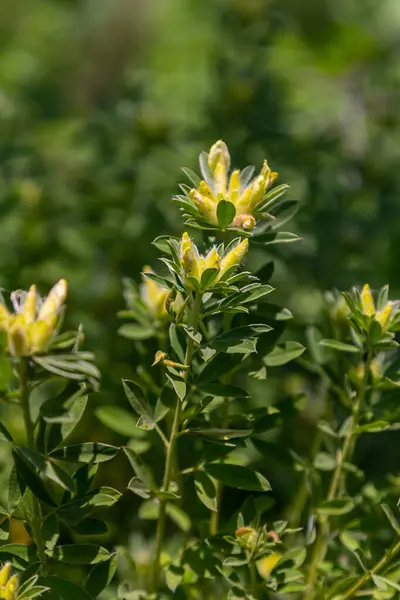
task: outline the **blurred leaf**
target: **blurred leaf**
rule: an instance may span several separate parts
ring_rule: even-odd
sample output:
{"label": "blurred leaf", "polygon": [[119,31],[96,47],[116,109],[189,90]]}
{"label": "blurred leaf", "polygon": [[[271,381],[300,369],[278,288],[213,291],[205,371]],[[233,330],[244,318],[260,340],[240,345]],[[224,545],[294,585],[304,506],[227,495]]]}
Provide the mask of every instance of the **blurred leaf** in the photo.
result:
{"label": "blurred leaf", "polygon": [[292,341],[288,341],[282,346],[277,346],[268,354],[262,359],[266,366],[272,367],[281,366],[286,364],[302,355],[305,350],[304,346],[297,342]]}
{"label": "blurred leaf", "polygon": [[213,478],[219,481],[225,485],[231,487],[253,491],[270,491],[271,487],[266,478],[259,473],[241,465],[222,463],[211,463],[204,466],[204,470]]}
{"label": "blurred leaf", "polygon": [[359,353],[362,351],[356,346],[342,342],[338,340],[330,339],[324,339],[319,342],[321,346],[326,347],[342,352]]}
{"label": "blurred leaf", "polygon": [[209,510],[213,511],[217,511],[217,501],[216,490],[215,485],[213,481],[204,471],[199,470],[194,473],[195,488],[197,495],[199,499]]}
{"label": "blurred leaf", "polygon": [[93,564],[109,560],[111,555],[105,548],[92,544],[71,544],[69,545],[57,546],[51,550],[47,549],[46,554],[52,558],[52,559],[72,565]]}

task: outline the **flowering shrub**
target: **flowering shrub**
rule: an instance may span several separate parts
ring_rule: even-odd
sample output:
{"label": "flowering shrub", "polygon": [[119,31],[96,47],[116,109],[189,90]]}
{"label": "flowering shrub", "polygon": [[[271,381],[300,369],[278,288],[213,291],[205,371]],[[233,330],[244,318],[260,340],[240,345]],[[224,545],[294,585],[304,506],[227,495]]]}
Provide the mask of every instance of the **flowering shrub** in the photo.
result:
{"label": "flowering shrub", "polygon": [[[90,352],[82,350],[83,330],[61,332],[68,285],[61,279],[43,300],[34,287],[10,294],[14,313],[4,299],[0,307],[2,400],[20,407],[26,435],[21,444],[4,423],[0,423],[1,440],[11,447],[12,458],[7,507],[1,507],[0,596],[9,600],[43,597],[52,600],[111,598],[131,600],[177,597],[247,599],[277,598],[346,600],[360,595],[380,600],[395,597],[400,588],[398,562],[400,526],[395,515],[399,484],[395,477],[376,488],[355,460],[359,438],[397,428],[399,378],[396,333],[400,328],[400,304],[389,300],[386,286],[375,296],[368,285],[348,292],[326,294],[322,320],[304,334],[305,345],[289,338],[290,311],[270,302],[273,263],[262,261],[260,268],[252,269],[252,256],[260,256],[270,245],[297,241],[297,235],[279,230],[297,210],[297,201],[283,198],[288,186],[273,186],[276,177],[266,162],[256,178],[252,166],[230,173],[230,154],[221,140],[199,158],[203,179],[185,169],[194,187],[181,186],[183,194],[175,197],[188,229],[178,238],[164,235],[153,241],[161,256],[159,268],[144,267],[141,285],[125,280],[126,310],[121,311],[120,335],[132,341],[143,358],[133,378],[122,382],[129,410],[110,400],[95,407],[96,418],[127,441],[121,445],[79,440],[79,427],[88,410],[89,394],[98,391],[100,376]],[[317,403],[319,413],[309,456],[278,440],[285,423],[308,411],[308,396]],[[108,544],[108,528],[101,514],[119,502],[131,502],[140,535],[117,549]],[[310,387],[291,393],[270,405],[268,373],[294,361],[310,374]],[[268,456],[277,455],[289,476],[297,481],[297,490],[285,514],[273,501],[273,486],[268,479]],[[116,490],[102,480],[102,464],[118,457],[128,462],[133,473],[124,490]],[[242,490],[244,503],[235,511],[224,511],[231,489]],[[251,390],[257,387],[265,391],[265,402],[253,404]],[[38,391],[42,394],[39,406],[33,401]],[[376,525],[386,518],[387,528]]]}

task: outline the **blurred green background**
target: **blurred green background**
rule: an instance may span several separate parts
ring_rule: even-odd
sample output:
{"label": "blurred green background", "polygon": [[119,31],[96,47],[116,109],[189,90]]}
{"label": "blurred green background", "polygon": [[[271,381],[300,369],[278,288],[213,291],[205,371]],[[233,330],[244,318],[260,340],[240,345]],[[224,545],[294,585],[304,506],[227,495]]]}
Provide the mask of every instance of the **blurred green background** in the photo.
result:
{"label": "blurred green background", "polygon": [[[275,296],[293,311],[298,328],[317,319],[321,305],[321,292],[333,286],[343,289],[369,281],[375,288],[389,282],[393,294],[400,292],[400,271],[398,267],[400,163],[400,50],[400,3],[396,0],[214,0],[14,0],[0,5],[0,283],[6,292],[36,282],[43,293],[62,276],[70,283],[68,322],[75,327],[82,323],[87,336],[86,347],[94,351],[103,373],[103,401],[116,402],[121,398],[120,378],[131,373],[137,359],[132,343],[117,336],[117,311],[124,307],[121,282],[124,275],[137,279],[144,263],[155,266],[157,254],[151,242],[158,234],[182,232],[182,223],[170,199],[182,178],[181,165],[197,170],[197,155],[220,137],[228,143],[235,167],[261,163],[266,156],[282,182],[291,183],[293,196],[301,199],[301,209],[289,229],[302,235],[303,241],[276,252]],[[113,436],[92,419],[92,436],[113,441]],[[279,383],[290,388],[289,379]]]}

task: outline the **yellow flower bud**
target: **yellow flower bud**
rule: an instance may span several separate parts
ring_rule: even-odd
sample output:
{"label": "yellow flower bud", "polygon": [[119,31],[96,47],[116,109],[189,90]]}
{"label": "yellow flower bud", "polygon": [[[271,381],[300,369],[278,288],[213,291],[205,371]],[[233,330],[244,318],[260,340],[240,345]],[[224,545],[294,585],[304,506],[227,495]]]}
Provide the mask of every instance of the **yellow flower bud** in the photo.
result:
{"label": "yellow flower bud", "polygon": [[375,318],[380,324],[382,328],[383,329],[384,329],[388,326],[390,319],[392,311],[393,304],[390,300],[386,305],[383,310],[379,311],[376,315]]}
{"label": "yellow flower bud", "polygon": [[247,231],[251,231],[255,227],[256,223],[256,221],[254,217],[250,214],[243,214],[235,217],[231,225],[233,227],[239,227]]}
{"label": "yellow flower bud", "polygon": [[186,274],[195,278],[199,281],[200,275],[200,262],[197,249],[192,242],[186,231],[182,236],[180,247],[181,264]]}
{"label": "yellow flower bud", "polygon": [[11,563],[7,562],[3,565],[3,566],[0,571],[0,586],[4,587],[9,578],[11,571]]}
{"label": "yellow flower bud", "polygon": [[219,279],[231,268],[238,265],[242,260],[247,253],[249,244],[247,239],[245,239],[233,249],[221,260],[219,273],[218,278]]}
{"label": "yellow flower bud", "polygon": [[199,189],[199,193],[207,198],[211,199],[211,200],[215,201],[214,195],[213,194],[208,184],[203,180],[200,182]]}
{"label": "yellow flower bud", "polygon": [[246,544],[249,549],[253,550],[257,542],[257,531],[253,528],[244,526],[239,528],[235,532],[235,536],[240,540]]}
{"label": "yellow flower bud", "polygon": [[208,165],[211,171],[214,172],[217,164],[222,164],[225,170],[225,174],[229,170],[230,166],[230,154],[227,146],[222,140],[218,140],[210,149],[208,160]]}
{"label": "yellow flower bud", "polygon": [[61,279],[58,283],[54,285],[46,299],[44,301],[41,307],[38,315],[38,319],[43,320],[48,320],[52,323],[56,321],[59,311],[65,300],[67,296],[67,280]]}
{"label": "yellow flower bud", "polygon": [[268,578],[280,559],[282,555],[279,553],[273,553],[262,558],[256,562],[257,570],[260,576],[264,579],[268,579]]}
{"label": "yellow flower bud", "polygon": [[17,596],[18,584],[18,580],[16,575],[13,575],[9,580],[6,586],[5,592],[4,597],[5,595],[5,600],[16,600]]}
{"label": "yellow flower bud", "polygon": [[198,209],[202,216],[209,222],[213,224],[217,224],[218,222],[216,212],[216,205],[214,201],[208,197],[201,194],[198,190],[192,189],[190,192],[190,197],[193,202]]}
{"label": "yellow flower bud", "polygon": [[29,330],[29,338],[31,350],[34,353],[43,351],[48,344],[54,332],[54,327],[52,323],[37,319],[30,327]]}
{"label": "yellow flower bud", "polygon": [[13,317],[10,323],[8,330],[8,346],[10,354],[14,356],[25,356],[29,355],[29,341],[27,335],[24,317],[21,313],[19,316]]}
{"label": "yellow flower bud", "polygon": [[217,269],[219,266],[220,261],[220,257],[216,248],[214,246],[207,255],[204,260],[204,270],[209,269]]}
{"label": "yellow flower bud", "polygon": [[[168,290],[167,290],[155,282],[145,277],[140,289],[140,294],[143,301],[150,313],[160,319],[167,316],[166,301],[168,294]],[[153,273],[153,272],[150,266],[144,266],[142,271],[149,273]]]}
{"label": "yellow flower bud", "polygon": [[362,289],[361,294],[361,299],[362,307],[364,315],[369,316],[373,316],[375,313],[375,307],[373,297],[370,288],[369,284],[365,284]]}
{"label": "yellow flower bud", "polygon": [[26,324],[30,324],[34,322],[36,318],[36,309],[37,297],[36,286],[32,285],[29,290],[26,296],[23,308],[23,312],[25,319]]}
{"label": "yellow flower bud", "polygon": [[228,198],[232,203],[236,205],[240,195],[240,170],[236,170],[232,172],[229,183]]}
{"label": "yellow flower bud", "polygon": [[218,200],[225,198],[227,193],[227,171],[223,163],[219,162],[215,168],[214,175],[215,189]]}

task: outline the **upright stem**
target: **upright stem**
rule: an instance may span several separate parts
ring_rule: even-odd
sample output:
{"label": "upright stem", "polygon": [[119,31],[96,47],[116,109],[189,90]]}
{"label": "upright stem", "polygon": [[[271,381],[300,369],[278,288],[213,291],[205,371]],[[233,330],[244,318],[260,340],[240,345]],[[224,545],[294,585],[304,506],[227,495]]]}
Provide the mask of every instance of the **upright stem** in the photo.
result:
{"label": "upright stem", "polygon": [[258,596],[258,588],[257,577],[256,566],[254,560],[251,560],[248,564],[250,579],[250,588],[252,596],[256,599]]}
{"label": "upright stem", "polygon": [[[35,446],[34,425],[32,421],[30,409],[30,391],[27,370],[27,360],[20,357],[18,365],[18,373],[20,388],[20,405],[22,410],[25,430],[28,447],[32,450],[35,450]],[[32,508],[33,516],[31,524],[32,532],[42,566],[42,570],[46,571],[47,563],[47,558],[41,534],[42,515],[41,508],[39,501],[33,493],[32,496]]]}
{"label": "upright stem", "polygon": [[[182,401],[177,397],[169,441],[167,447],[163,486],[163,491],[168,492],[170,487],[174,468],[174,458],[176,439],[179,433],[181,410],[181,405]],[[161,499],[159,506],[159,513],[156,537],[156,547],[153,568],[153,590],[156,591],[158,587],[160,566],[160,558],[164,539],[167,503],[167,499]],[[193,327],[194,332],[197,332],[201,308],[202,296],[200,293],[196,293],[192,308],[191,326]],[[194,347],[194,341],[192,337],[188,337],[184,365],[190,367],[184,371],[184,381],[187,383],[190,371]]]}
{"label": "upright stem", "polygon": [[[327,497],[327,501],[333,500],[337,497],[343,476],[343,468],[346,462],[351,459],[354,450],[354,446],[360,413],[365,400],[372,357],[372,351],[368,349],[367,357],[364,363],[364,374],[358,395],[354,404],[352,414],[352,422],[345,437],[342,448],[338,450],[337,457],[336,467],[333,474]],[[303,597],[304,600],[309,600],[314,597],[314,590],[316,583],[319,565],[324,561],[327,550],[330,531],[329,516],[324,516],[319,518],[319,529],[314,546],[307,578],[307,585]]]}
{"label": "upright stem", "polygon": [[[220,516],[220,511],[223,492],[223,486],[221,482],[217,480],[216,485],[216,510],[212,512],[210,519],[210,534],[215,535],[218,533]],[[222,428],[227,427],[229,420],[229,398],[225,397],[223,400],[222,411],[222,420],[221,424]],[[223,316],[223,331],[225,332],[229,330],[232,320],[232,314],[226,313]],[[224,382],[225,383],[229,383],[231,376],[226,376]]]}
{"label": "upright stem", "polygon": [[392,546],[370,571],[365,572],[349,589],[340,596],[342,600],[347,600],[353,596],[371,577],[377,573],[383,568],[385,567],[387,563],[395,557],[395,555],[399,553],[400,549],[400,540],[393,544]]}

